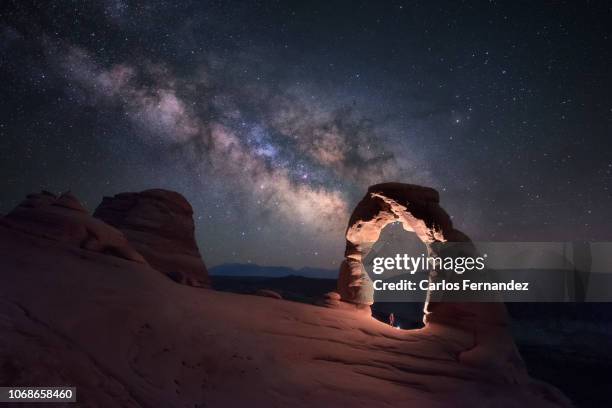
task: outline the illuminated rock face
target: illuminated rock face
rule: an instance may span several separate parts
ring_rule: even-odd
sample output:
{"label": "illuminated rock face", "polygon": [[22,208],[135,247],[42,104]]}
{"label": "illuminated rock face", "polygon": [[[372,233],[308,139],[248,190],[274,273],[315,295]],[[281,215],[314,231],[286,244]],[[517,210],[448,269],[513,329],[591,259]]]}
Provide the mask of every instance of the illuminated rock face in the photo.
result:
{"label": "illuminated rock face", "polygon": [[153,189],[137,193],[121,193],[111,197],[105,197],[94,213],[94,216],[122,231],[132,245],[148,262],[151,266],[177,282],[198,287],[209,287],[209,277],[195,240],[194,230],[193,211],[191,205],[181,194],[171,191],[160,189]]}
{"label": "illuminated rock face", "polygon": [[[458,256],[453,252],[452,243],[461,243],[461,256],[478,256],[476,249],[467,236],[453,227],[450,217],[439,205],[439,195],[436,190],[421,186],[398,183],[385,183],[371,186],[365,196],[358,204],[351,215],[346,233],[346,245],[345,258],[341,266],[338,281],[338,288],[344,309],[350,303],[358,309],[368,308],[374,302],[372,282],[364,268],[362,261],[379,238],[383,228],[393,222],[400,222],[404,230],[415,233],[426,246],[430,256]],[[428,325],[443,325],[470,332],[474,335],[474,348],[461,354],[460,361],[476,365],[495,366],[516,380],[527,376],[508,328],[508,319],[505,307],[501,300],[492,295],[487,302],[457,302],[452,300],[455,294],[439,291],[434,294],[428,293],[424,309],[424,322]],[[456,279],[457,276],[444,275],[437,271],[430,271],[430,280],[434,282],[443,279]]]}
{"label": "illuminated rock face", "polygon": [[469,238],[459,231],[454,229],[450,217],[439,205],[439,195],[436,190],[415,185],[396,183],[385,183],[371,186],[366,195],[357,205],[351,216],[346,233],[346,244],[345,259],[341,267],[338,288],[343,300],[353,303],[373,304],[373,291],[372,284],[363,266],[362,262],[378,239],[383,228],[393,222],[400,222],[406,231],[414,232],[432,254],[436,243],[453,242],[469,242]]}

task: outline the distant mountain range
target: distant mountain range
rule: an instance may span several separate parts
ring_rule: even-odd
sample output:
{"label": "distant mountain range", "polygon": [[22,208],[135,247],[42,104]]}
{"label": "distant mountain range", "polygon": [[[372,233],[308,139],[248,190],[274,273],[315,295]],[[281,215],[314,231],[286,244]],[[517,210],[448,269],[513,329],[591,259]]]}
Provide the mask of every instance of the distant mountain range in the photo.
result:
{"label": "distant mountain range", "polygon": [[228,264],[223,264],[215,266],[209,269],[209,274],[213,276],[236,276],[253,277],[257,276],[264,277],[274,277],[301,276],[311,278],[336,278],[338,275],[338,271],[334,269],[330,269],[306,267],[297,269],[281,266],[262,266],[255,264],[247,264],[232,263]]}

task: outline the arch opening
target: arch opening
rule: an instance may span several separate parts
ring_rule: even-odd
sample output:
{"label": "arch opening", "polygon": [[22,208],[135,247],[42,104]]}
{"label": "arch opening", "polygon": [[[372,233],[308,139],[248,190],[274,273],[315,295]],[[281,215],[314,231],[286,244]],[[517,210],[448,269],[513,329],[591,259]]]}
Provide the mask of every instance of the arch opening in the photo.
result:
{"label": "arch opening", "polygon": [[[426,297],[424,292],[418,291],[407,300],[403,301],[376,301],[371,305],[372,317],[399,329],[418,329],[423,327],[423,313]],[[372,265],[373,259],[381,255],[393,253],[402,253],[415,258],[423,254],[427,254],[427,246],[417,237],[415,233],[406,231],[398,220],[383,227],[379,238],[363,261],[363,265]],[[401,271],[392,271],[385,274],[384,279],[388,282],[401,280],[405,275]],[[427,273],[424,269],[420,269],[414,273],[422,275]]]}
{"label": "arch opening", "polygon": [[[371,186],[365,196],[356,206],[350,218],[346,232],[346,247],[337,282],[338,293],[329,293],[327,307],[339,307],[371,316],[374,299],[373,283],[365,270],[363,262],[371,251],[387,225],[399,222],[404,230],[413,232],[426,247],[428,256],[438,257],[477,256],[476,248],[467,236],[454,228],[449,216],[439,205],[439,196],[436,190],[415,185],[398,183],[385,183]],[[472,339],[470,347],[459,355],[459,362],[477,366],[495,367],[515,381],[525,377],[526,373],[510,332],[507,312],[503,301],[497,295],[472,302],[458,300],[452,293],[441,291],[427,292],[423,310],[424,329],[447,335],[460,333]],[[428,280],[434,283],[453,277],[436,270],[429,270]]]}
{"label": "arch opening", "polygon": [[[346,232],[346,243],[345,256],[340,268],[337,286],[341,301],[352,305],[357,309],[371,314],[374,301],[374,291],[373,284],[364,266],[364,261],[379,240],[384,229],[391,224],[400,224],[403,230],[413,233],[425,247],[427,256],[454,256],[452,246],[446,243],[462,243],[462,250],[475,254],[476,250],[468,237],[453,227],[450,217],[439,205],[439,193],[431,188],[415,185],[399,183],[384,183],[371,186],[365,196],[356,206],[350,218]],[[432,292],[428,291],[423,309],[422,320],[425,324],[436,321],[454,325],[463,324],[469,326],[477,323],[482,318],[492,321],[505,321],[505,307],[501,306],[483,308],[473,304],[452,302],[452,294],[441,291]],[[433,282],[450,277],[430,269],[428,279]],[[463,320],[458,322],[457,316],[461,316]]]}

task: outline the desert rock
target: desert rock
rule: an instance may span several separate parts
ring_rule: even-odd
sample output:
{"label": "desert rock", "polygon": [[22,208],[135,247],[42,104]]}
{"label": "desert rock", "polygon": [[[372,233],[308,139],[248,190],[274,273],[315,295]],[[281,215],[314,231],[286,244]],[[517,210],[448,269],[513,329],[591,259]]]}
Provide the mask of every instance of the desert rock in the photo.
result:
{"label": "desert rock", "polygon": [[31,235],[46,238],[92,251],[114,256],[139,263],[147,263],[144,259],[128,242],[122,233],[113,227],[91,216],[74,195],[68,192],[57,197],[50,192],[44,191],[37,194],[31,194],[6,216],[0,219],[0,226],[14,231],[18,231]]}
{"label": "desert rock", "polygon": [[[80,217],[91,219],[86,213],[52,204],[57,198],[44,194],[31,197],[26,206],[16,209],[0,227],[0,380],[4,384],[59,386],[69,384],[77,387],[80,406],[172,407],[201,406],[381,407],[400,406],[445,407],[453,406],[538,407],[570,407],[568,400],[555,388],[526,376],[522,381],[508,381],[508,373],[493,366],[473,366],[478,356],[494,362],[504,355],[492,346],[480,347],[502,339],[499,332],[473,332],[442,323],[429,323],[422,330],[398,330],[367,315],[370,306],[338,300],[339,296],[330,292],[325,297],[342,305],[337,308],[323,308],[295,302],[271,301],[260,297],[210,291],[203,297],[201,291],[185,285],[177,285],[145,263],[116,260],[106,254],[64,244],[76,241],[77,234],[56,221],[68,218],[74,225]],[[94,218],[108,231],[120,232]]]}
{"label": "desert rock", "polygon": [[122,231],[129,241],[144,257],[152,267],[158,270],[177,282],[199,287],[209,287],[208,273],[196,243],[194,231],[193,211],[191,205],[181,194],[171,191],[159,189],[154,189],[136,193],[121,193],[111,197],[105,197],[94,213],[94,216]]}
{"label": "desert rock", "polygon": [[277,299],[282,299],[282,297],[278,292],[268,289],[258,289],[255,294],[259,296],[267,297]]}
{"label": "desert rock", "polygon": [[[351,215],[346,233],[346,246],[345,257],[340,268],[337,287],[343,302],[369,307],[374,301],[373,284],[364,267],[362,262],[378,239],[383,228],[393,222],[400,222],[404,230],[414,233],[426,246],[431,256],[477,256],[476,248],[465,234],[455,229],[449,215],[439,206],[440,198],[438,192],[432,188],[400,183],[384,183],[371,186],[363,199],[359,202]],[[429,292],[424,311],[424,322],[428,324],[439,323],[474,334],[474,348],[459,355],[460,360],[472,365],[494,367],[498,371],[506,373],[509,381],[523,381],[527,376],[526,371],[510,334],[508,318],[504,304],[493,295],[487,302],[473,303],[453,301],[453,294],[440,290],[434,296]],[[431,281],[458,278],[430,270]],[[460,248],[461,253],[456,253],[456,247]]]}

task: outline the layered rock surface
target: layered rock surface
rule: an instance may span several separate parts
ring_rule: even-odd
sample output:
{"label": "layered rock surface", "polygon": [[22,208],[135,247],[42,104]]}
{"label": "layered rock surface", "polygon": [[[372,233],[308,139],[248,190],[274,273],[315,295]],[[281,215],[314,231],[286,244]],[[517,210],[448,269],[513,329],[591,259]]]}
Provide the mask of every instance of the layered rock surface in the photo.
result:
{"label": "layered rock surface", "polygon": [[[440,323],[430,323],[422,330],[398,330],[362,314],[267,298],[209,291],[205,297],[198,288],[174,284],[148,265],[71,246],[24,231],[0,227],[0,384],[13,386],[42,385],[49,386],[76,385],[79,406],[98,407],[274,407],[475,407],[566,407],[570,404],[561,393],[546,384],[528,378],[520,382],[510,382],[502,371],[468,363],[460,357],[473,350],[478,341],[473,333]],[[330,294],[327,299],[337,301],[337,295]]]}
{"label": "layered rock surface", "polygon": [[180,194],[172,191],[156,189],[135,193],[123,193],[110,197],[105,197],[94,213],[94,217],[98,218],[122,231],[132,245],[148,262],[152,266],[177,282],[199,287],[209,287],[209,279],[207,270],[199,252],[195,239],[194,231],[193,210],[188,201]]}
{"label": "layered rock surface", "polygon": [[[414,233],[426,245],[429,256],[465,256],[478,257],[477,250],[465,234],[454,228],[451,218],[439,205],[440,199],[438,192],[432,188],[402,183],[384,183],[371,186],[364,197],[357,205],[350,218],[346,233],[346,245],[345,258],[341,266],[338,281],[338,289],[343,302],[339,305],[346,309],[346,303],[363,308],[374,303],[374,292],[372,282],[363,265],[363,261],[380,236],[382,229],[392,222],[400,222],[404,230]],[[439,291],[434,295],[428,294],[424,312],[425,324],[440,323],[474,334],[474,344],[471,349],[460,354],[459,358],[471,365],[481,365],[506,375],[509,381],[528,381],[527,373],[510,334],[508,318],[504,304],[495,296],[487,296],[488,302],[458,302],[453,300],[454,293]],[[458,279],[458,275],[452,272],[430,271],[430,280],[434,282],[444,279],[451,280]],[[337,306],[331,303],[327,307]]]}
{"label": "layered rock surface", "polygon": [[69,192],[63,194],[58,197],[46,191],[36,194],[30,194],[12,211],[0,219],[0,226],[13,231],[18,231],[30,235],[54,240],[72,246],[121,258],[140,263],[147,263],[144,259],[130,244],[120,231],[98,219],[92,217],[73,194]]}

